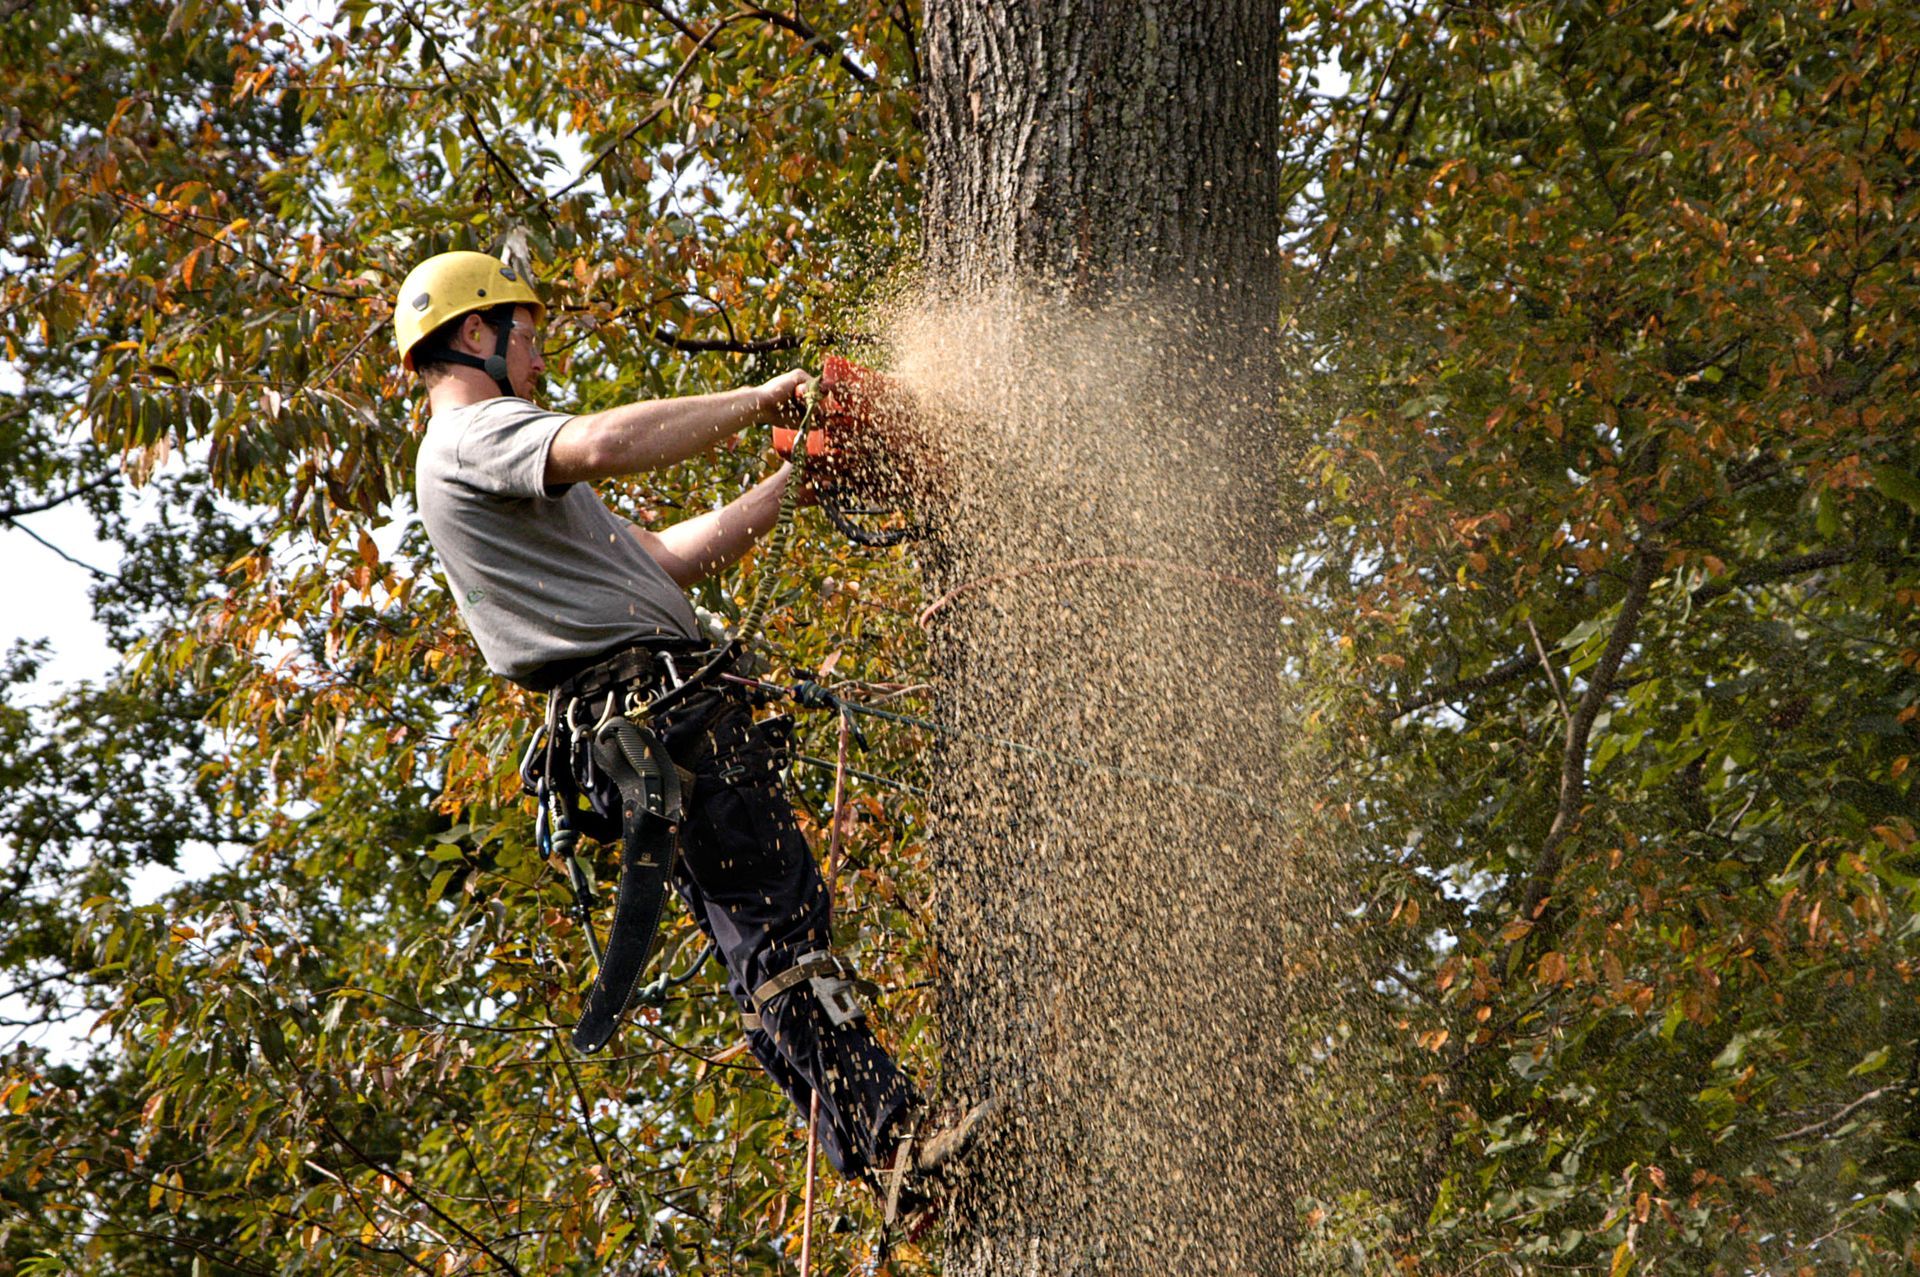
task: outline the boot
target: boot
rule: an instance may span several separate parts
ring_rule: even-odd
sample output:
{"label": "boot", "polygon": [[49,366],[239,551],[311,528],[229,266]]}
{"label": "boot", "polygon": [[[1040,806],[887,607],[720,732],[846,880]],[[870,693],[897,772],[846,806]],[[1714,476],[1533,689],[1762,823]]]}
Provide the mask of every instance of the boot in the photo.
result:
{"label": "boot", "polygon": [[930,1227],[938,1211],[935,1190],[942,1172],[951,1167],[974,1143],[981,1126],[998,1110],[998,1100],[989,1098],[976,1104],[952,1121],[940,1121],[929,1111],[908,1115],[902,1124],[905,1128],[885,1163],[876,1168],[876,1188],[882,1199],[884,1228],[889,1236],[897,1233],[914,1241]]}

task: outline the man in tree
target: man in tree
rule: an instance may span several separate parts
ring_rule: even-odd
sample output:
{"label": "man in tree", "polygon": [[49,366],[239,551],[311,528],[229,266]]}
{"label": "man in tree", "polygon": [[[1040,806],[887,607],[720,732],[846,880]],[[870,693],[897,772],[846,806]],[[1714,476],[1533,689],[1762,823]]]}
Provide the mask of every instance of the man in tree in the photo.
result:
{"label": "man in tree", "polygon": [[[415,476],[419,510],[465,621],[493,672],[550,697],[542,818],[628,844],[614,926],[574,1044],[589,1053],[609,1041],[643,971],[667,874],[724,962],[755,1056],[804,1112],[816,1096],[827,1157],[846,1176],[867,1178],[887,1199],[889,1219],[927,1204],[917,1180],[959,1151],[979,1112],[942,1131],[931,1126],[916,1090],[866,1027],[851,968],[830,953],[830,898],[777,777],[788,745],[785,720],[754,724],[746,695],[719,677],[730,649],[709,650],[683,590],[735,561],[775,524],[792,468],[787,465],[730,503],[655,534],[612,514],[590,483],[679,463],[747,427],[797,415],[812,379],[794,369],[758,386],[568,416],[536,406],[544,308],[528,279],[495,257],[458,251],[434,257],[411,271],[396,297],[396,334],[403,362],[426,386],[431,412]],[[593,812],[572,812],[576,792],[587,796]]]}

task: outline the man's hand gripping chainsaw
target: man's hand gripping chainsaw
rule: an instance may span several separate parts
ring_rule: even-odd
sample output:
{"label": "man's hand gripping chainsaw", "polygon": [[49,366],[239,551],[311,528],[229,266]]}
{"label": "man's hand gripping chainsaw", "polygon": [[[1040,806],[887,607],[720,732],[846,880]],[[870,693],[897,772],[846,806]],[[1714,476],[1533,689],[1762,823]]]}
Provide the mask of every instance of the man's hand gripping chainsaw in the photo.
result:
{"label": "man's hand gripping chainsaw", "polygon": [[[897,513],[909,507],[916,482],[925,478],[924,465],[915,466],[917,429],[910,397],[891,379],[837,355],[826,356],[817,386],[818,398],[807,434],[805,478],[830,522],[854,543],[867,546],[888,546],[916,536],[919,530]],[[772,446],[781,457],[791,459],[797,428],[776,426]]]}

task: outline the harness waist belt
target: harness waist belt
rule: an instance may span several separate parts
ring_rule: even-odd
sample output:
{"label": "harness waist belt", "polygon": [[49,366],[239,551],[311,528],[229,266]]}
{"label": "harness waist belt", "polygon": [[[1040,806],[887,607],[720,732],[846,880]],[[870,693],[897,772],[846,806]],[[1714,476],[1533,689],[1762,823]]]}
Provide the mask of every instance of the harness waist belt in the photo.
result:
{"label": "harness waist belt", "polygon": [[643,685],[671,684],[685,678],[713,658],[718,649],[703,645],[666,645],[640,644],[623,649],[558,681],[551,690],[552,695],[563,700],[596,698],[608,692]]}

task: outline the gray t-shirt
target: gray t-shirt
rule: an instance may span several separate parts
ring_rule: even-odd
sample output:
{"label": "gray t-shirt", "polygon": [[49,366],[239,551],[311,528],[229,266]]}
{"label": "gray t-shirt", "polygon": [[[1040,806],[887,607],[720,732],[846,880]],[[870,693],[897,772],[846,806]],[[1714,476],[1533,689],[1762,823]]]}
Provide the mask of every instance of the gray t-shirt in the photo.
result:
{"label": "gray t-shirt", "polygon": [[543,483],[549,445],[570,416],[543,410],[521,398],[500,397],[433,415],[418,454],[415,500],[461,612],[492,671],[519,682],[551,662],[592,656],[650,637],[696,638],[701,632],[685,594],[640,544],[626,521],[613,514],[589,485],[580,482],[548,489]]}

